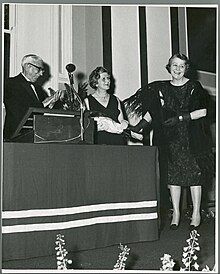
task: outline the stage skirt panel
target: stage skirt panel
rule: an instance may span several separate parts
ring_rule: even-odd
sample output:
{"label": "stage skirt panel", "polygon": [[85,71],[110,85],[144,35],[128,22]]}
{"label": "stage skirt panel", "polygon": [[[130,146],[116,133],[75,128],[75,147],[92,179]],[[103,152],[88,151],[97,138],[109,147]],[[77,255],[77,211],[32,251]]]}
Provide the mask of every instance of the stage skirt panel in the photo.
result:
{"label": "stage skirt panel", "polygon": [[3,197],[2,228],[3,260],[16,259],[51,255],[55,253],[55,243],[57,233],[65,235],[66,247],[69,252],[103,247],[115,244],[158,240],[158,206],[159,200],[157,147],[80,145],[68,144],[38,144],[4,143],[3,182]]}

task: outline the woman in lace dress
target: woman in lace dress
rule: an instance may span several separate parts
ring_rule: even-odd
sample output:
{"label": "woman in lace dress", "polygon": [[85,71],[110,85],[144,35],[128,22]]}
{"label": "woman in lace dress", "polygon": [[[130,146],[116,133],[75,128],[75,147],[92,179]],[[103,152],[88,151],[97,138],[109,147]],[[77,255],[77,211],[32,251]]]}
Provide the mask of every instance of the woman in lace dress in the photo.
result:
{"label": "woman in lace dress", "polygon": [[157,81],[149,84],[142,93],[143,119],[135,126],[130,126],[129,129],[134,132],[139,132],[142,128],[146,128],[151,124],[153,131],[153,144],[159,146],[166,155],[168,163],[168,187],[170,191],[173,208],[173,214],[170,228],[174,230],[178,228],[180,217],[180,205],[181,187],[190,187],[191,197],[192,197],[193,209],[190,227],[195,228],[199,226],[201,221],[200,209],[202,190],[202,185],[204,182],[205,173],[213,171],[213,166],[210,168],[213,161],[211,150],[211,144],[208,131],[206,118],[207,114],[207,94],[198,81],[189,80],[186,76],[189,66],[189,60],[184,54],[174,54],[169,60],[166,68],[171,75],[172,79],[168,81]]}

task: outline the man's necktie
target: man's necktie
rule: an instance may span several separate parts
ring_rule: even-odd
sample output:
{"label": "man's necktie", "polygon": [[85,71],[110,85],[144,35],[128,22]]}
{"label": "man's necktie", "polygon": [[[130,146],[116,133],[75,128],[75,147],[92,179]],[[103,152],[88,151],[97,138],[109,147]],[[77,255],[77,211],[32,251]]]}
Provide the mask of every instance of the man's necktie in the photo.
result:
{"label": "man's necktie", "polygon": [[38,96],[33,82],[28,81],[28,83],[29,83],[37,98],[39,101],[39,97]]}

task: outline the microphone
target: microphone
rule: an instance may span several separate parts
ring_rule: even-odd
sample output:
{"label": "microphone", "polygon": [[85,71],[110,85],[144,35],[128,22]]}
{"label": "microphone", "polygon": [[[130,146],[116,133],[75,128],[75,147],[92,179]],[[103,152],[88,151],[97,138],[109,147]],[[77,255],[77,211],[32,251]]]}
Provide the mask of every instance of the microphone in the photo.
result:
{"label": "microphone", "polygon": [[73,77],[73,72],[75,71],[76,67],[74,64],[71,63],[66,65],[66,70],[67,70],[70,82],[70,83],[72,86],[74,82]]}
{"label": "microphone", "polygon": [[73,73],[75,71],[76,67],[74,64],[71,63],[66,65],[66,69],[68,73]]}
{"label": "microphone", "polygon": [[81,142],[84,142],[84,114],[83,103],[80,97],[76,91],[75,90],[73,84],[74,83],[73,78],[73,72],[75,71],[76,67],[74,64],[71,63],[66,65],[66,69],[68,73],[70,82],[71,100],[72,104],[74,102],[72,94],[80,104],[80,131]]}

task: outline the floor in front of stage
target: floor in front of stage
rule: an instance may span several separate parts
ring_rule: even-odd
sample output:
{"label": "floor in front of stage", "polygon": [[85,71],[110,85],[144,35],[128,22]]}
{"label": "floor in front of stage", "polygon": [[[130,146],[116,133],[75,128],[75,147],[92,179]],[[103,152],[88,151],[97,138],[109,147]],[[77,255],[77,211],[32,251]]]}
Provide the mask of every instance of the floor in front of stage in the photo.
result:
{"label": "floor in front of stage", "polygon": [[[127,270],[158,270],[162,267],[161,258],[165,254],[170,254],[176,263],[175,267],[185,267],[182,263],[183,248],[188,245],[186,241],[190,236],[189,223],[189,218],[184,217],[178,229],[174,231],[169,229],[170,222],[169,217],[162,226],[162,229],[159,240],[151,242],[131,243],[121,243],[129,248],[131,253],[127,256],[126,267]],[[72,260],[72,264],[67,268],[75,270],[112,270],[117,261],[120,252],[119,245],[116,245],[98,249],[75,252],[69,252],[67,258]],[[198,257],[197,262],[199,265],[199,269],[202,270],[206,265],[211,269],[213,269],[215,262],[215,243],[217,245],[215,229],[215,218],[205,218],[198,230],[199,235],[198,239],[200,250],[196,253]],[[51,256],[34,258],[24,260],[6,261],[2,263],[2,269],[18,269],[16,270],[25,269],[56,269],[57,267],[56,255]],[[65,244],[68,251],[68,243]]]}

